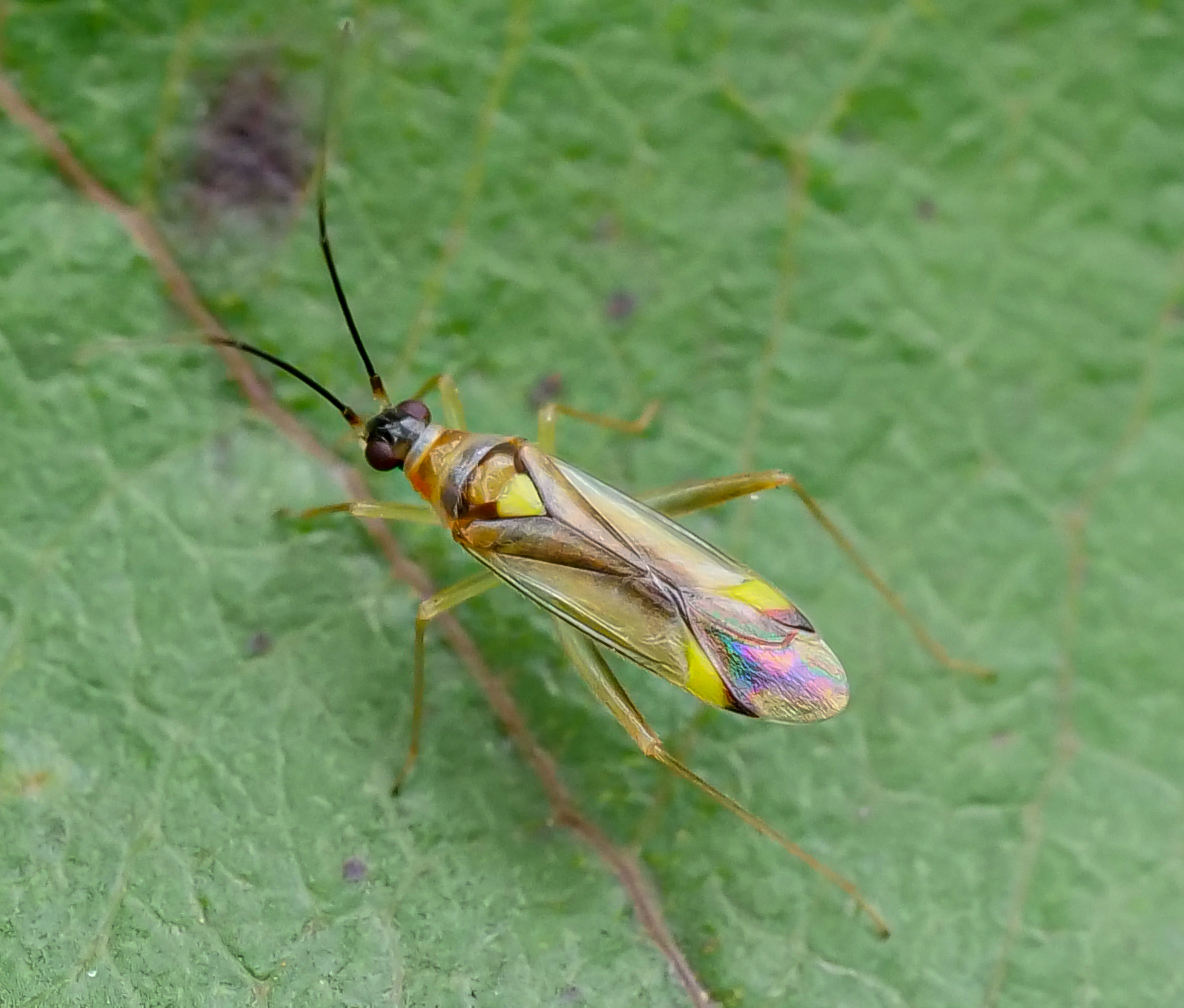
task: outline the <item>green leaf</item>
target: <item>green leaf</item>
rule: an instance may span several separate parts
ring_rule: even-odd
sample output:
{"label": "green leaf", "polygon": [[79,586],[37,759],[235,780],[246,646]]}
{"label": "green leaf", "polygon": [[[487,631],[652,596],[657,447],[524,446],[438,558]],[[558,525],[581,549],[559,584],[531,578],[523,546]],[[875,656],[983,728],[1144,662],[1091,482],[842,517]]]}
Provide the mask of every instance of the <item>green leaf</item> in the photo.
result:
{"label": "green leaf", "polygon": [[[1183,229],[1181,27],[1167,4],[1062,3],[987,4],[539,5],[497,109],[485,105],[507,48],[507,9],[498,4],[371,4],[347,58],[329,190],[337,261],[373,356],[390,375],[444,255],[446,267],[403,392],[444,368],[458,377],[474,427],[531,435],[530,388],[557,371],[571,405],[626,416],[661,398],[654,432],[635,441],[565,423],[562,455],[626,489],[773,465],[798,474],[950,651],[998,670],[992,686],[944,673],[788,493],[688,520],[758,568],[799,602],[842,658],[854,685],[851,709],[833,722],[793,729],[715,715],[684,737],[692,766],[856,882],[895,928],[879,943],[845,897],[698,794],[662,780],[564,665],[541,613],[502,589],[461,612],[587,809],[623,844],[647,821],[644,850],[675,934],[724,1005],[1167,1005],[1184,986],[1181,629],[1184,362],[1178,317]],[[601,863],[548,820],[545,799],[451,651],[431,641],[425,750],[403,796],[385,793],[406,741],[414,600],[347,520],[296,529],[273,514],[337,499],[330,476],[247,410],[117,222],[66,185],[28,134],[9,122],[0,133],[0,461],[0,1003],[19,1005],[680,1005],[686,1001]],[[4,23],[6,71],[96,173],[131,202],[150,194],[197,283],[239,336],[281,353],[357,406],[365,388],[320,263],[311,216],[230,227],[198,219],[182,190],[204,83],[243,58],[273,61],[312,122],[334,26],[321,4],[72,2],[14,6]],[[621,673],[641,708],[675,740],[698,711],[694,701],[628,667]],[[442,585],[470,569],[442,532],[398,528],[399,539]],[[271,374],[278,395],[331,443],[342,425],[307,389]],[[795,205],[787,151],[808,162]],[[380,492],[410,500],[393,478]]]}

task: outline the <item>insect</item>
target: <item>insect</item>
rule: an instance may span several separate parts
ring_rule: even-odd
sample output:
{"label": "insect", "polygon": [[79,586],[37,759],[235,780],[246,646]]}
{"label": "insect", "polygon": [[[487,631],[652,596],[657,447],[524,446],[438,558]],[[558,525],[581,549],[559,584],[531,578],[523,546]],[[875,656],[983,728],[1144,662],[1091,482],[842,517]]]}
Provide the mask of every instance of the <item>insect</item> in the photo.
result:
{"label": "insect", "polygon": [[[434,375],[409,399],[393,404],[371,360],[349,308],[329,244],[323,182],[317,200],[319,241],[339,305],[380,410],[367,420],[297,367],[259,347],[235,340],[222,341],[284,370],[332,404],[356,432],[367,464],[379,473],[400,469],[425,503],[354,501],[314,508],[306,516],[345,512],[355,516],[441,525],[484,569],[420,602],[415,621],[413,704],[408,754],[393,788],[399,790],[417,758],[423,714],[426,628],[433,618],[503,582],[550,612],[565,653],[595,695],[642,750],[850,894],[885,937],[888,926],[852,884],[688,768],[665,748],[609,667],[601,650],[609,649],[713,706],[752,718],[798,724],[831,718],[847,705],[848,685],[843,666],[801,610],[768,581],[673,521],[674,517],[779,486],[791,487],[942,663],[960,667],[924,630],[793,478],[775,470],[697,481],[635,499],[554,456],[555,430],[559,414],[626,431],[638,431],[652,418],[656,403],[632,423],[584,413],[552,402],[541,406],[537,441],[467,431],[457,386],[448,375]],[[435,390],[442,398],[444,423],[435,422],[423,398]]]}

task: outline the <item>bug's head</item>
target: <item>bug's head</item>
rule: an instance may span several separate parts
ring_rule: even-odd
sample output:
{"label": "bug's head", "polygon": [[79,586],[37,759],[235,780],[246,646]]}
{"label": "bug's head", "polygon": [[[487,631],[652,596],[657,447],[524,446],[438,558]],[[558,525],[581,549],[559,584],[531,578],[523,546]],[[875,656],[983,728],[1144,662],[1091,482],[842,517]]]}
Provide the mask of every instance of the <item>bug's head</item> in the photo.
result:
{"label": "bug's head", "polygon": [[364,453],[366,461],[374,470],[383,471],[401,468],[413,444],[431,422],[431,415],[427,405],[420,401],[412,399],[403,401],[394,406],[384,409],[365,424],[364,433]]}
{"label": "bug's head", "polygon": [[212,343],[236,348],[268,362],[299,380],[331,404],[360,436],[367,464],[377,471],[388,471],[402,467],[414,443],[431,422],[430,410],[421,400],[411,399],[392,405],[381,378],[375,370],[352,315],[335,266],[327,229],[322,146],[321,168],[318,172],[317,215],[320,244],[337,300],[356,350],[368,377],[372,394],[382,407],[380,412],[367,421],[317,381],[287,361],[267,351],[242,341],[221,337],[211,338]]}

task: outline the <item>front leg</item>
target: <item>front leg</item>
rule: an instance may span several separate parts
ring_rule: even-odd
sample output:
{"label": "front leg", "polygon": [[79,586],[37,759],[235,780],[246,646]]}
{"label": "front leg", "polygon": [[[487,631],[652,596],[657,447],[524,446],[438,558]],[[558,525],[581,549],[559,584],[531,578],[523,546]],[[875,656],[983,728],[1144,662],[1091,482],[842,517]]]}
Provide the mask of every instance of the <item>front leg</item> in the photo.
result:
{"label": "front leg", "polygon": [[538,427],[537,444],[545,453],[553,455],[556,450],[556,427],[558,415],[562,415],[594,425],[632,435],[642,434],[655,417],[659,407],[658,400],[649,403],[638,418],[631,421],[587,412],[553,402],[544,404],[538,411]]}
{"label": "front leg", "polygon": [[428,623],[441,614],[481,594],[500,583],[499,579],[488,570],[482,570],[456,583],[440,590],[430,597],[421,601],[416,610],[413,675],[413,704],[409,746],[404,762],[392,785],[391,794],[398,793],[418,758],[424,707],[425,661],[425,634]]}
{"label": "front leg", "polygon": [[438,525],[442,523],[431,506],[411,503],[388,502],[348,501],[313,508],[298,513],[298,519],[307,519],[334,513],[348,513],[356,517],[364,519],[374,518],[412,523]]}

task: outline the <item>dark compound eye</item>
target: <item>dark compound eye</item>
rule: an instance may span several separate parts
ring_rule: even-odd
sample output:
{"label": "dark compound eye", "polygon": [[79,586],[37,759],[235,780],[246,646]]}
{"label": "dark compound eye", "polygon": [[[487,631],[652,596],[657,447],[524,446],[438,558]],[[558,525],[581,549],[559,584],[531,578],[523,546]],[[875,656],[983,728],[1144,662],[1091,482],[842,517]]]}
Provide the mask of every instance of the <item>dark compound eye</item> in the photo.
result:
{"label": "dark compound eye", "polygon": [[378,471],[389,471],[402,466],[403,458],[392,443],[383,436],[374,436],[367,441],[364,452],[367,463],[374,469]]}
{"label": "dark compound eye", "polygon": [[406,400],[397,404],[395,408],[397,412],[421,421],[426,424],[431,422],[431,416],[429,408],[423,402],[416,400]]}

